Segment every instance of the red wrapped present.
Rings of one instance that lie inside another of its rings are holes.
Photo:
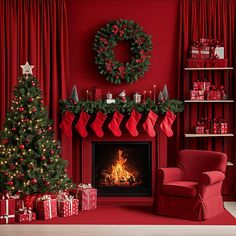
[[[190,99],[193,100],[204,100],[204,90],[190,90]]]
[[[199,80],[193,82],[193,90],[203,90],[207,91],[210,90],[211,85],[210,82],[206,81],[197,81]]]
[[[205,63],[204,59],[187,59],[187,67],[192,68],[203,68],[204,66],[204,61]]]
[[[43,220],[55,218],[57,217],[57,199],[50,199],[52,198],[48,195],[44,195],[43,197],[39,198],[38,197],[37,204],[37,215],[38,219],[42,219]]]
[[[215,55],[220,59],[224,59],[224,47],[223,46],[219,46],[217,45],[214,50],[215,50]]]
[[[199,58],[200,58],[201,48],[201,46],[198,42],[197,40],[190,48],[189,55],[190,53],[190,58],[194,59]]]
[[[220,124],[215,118],[211,125],[211,133],[214,134],[219,134],[220,132],[220,128],[219,124]]]
[[[220,133],[223,134],[227,134],[228,132],[228,123],[226,122],[221,122],[220,125]]]
[[[204,134],[205,127],[204,124],[200,123],[201,122],[198,122],[195,128],[195,133],[198,134]]]
[[[93,88],[93,97],[95,101],[102,100],[102,89],[97,88]]]
[[[225,59],[212,58],[212,59],[205,60],[205,67],[227,67],[228,63],[228,59],[227,58]]]
[[[31,209],[24,208],[22,209],[18,209],[20,210],[16,212],[16,222],[23,222],[32,221],[36,220],[36,214],[34,211],[33,213]]]
[[[219,90],[209,90],[211,91],[207,91],[207,100],[221,100],[222,98],[222,92]]]
[[[13,223],[15,222],[15,199],[9,198],[8,197],[8,196],[1,195],[0,204],[0,224],[4,224]]]
[[[79,184],[76,189],[71,190],[71,193],[75,198],[79,199],[79,210],[89,210],[96,209],[97,207],[97,189],[92,188],[91,184]]]
[[[59,196],[59,197],[57,201],[58,205],[58,216],[65,217],[73,215],[77,215],[78,214],[79,204],[79,200],[77,199],[73,199],[73,196],[66,196],[68,195],[62,196],[63,195]]]

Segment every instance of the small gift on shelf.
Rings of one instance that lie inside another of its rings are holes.
[[[228,132],[228,123],[223,121],[221,121],[219,127],[220,125],[220,133],[223,134],[227,134]]]
[[[204,66],[204,59],[201,59],[198,58],[194,59],[187,59],[187,67],[192,68],[203,68]]]
[[[49,195],[44,195],[43,197],[39,198],[38,197],[37,204],[37,218],[43,220],[55,218],[57,217],[57,199],[51,199],[51,196]]]
[[[196,80],[198,81],[194,81],[193,84],[193,90],[202,90],[206,91],[210,90],[211,84],[209,81],[205,81],[201,80],[203,81]]]
[[[190,90],[190,99],[193,100],[204,100],[204,90]]]
[[[76,189],[71,190],[71,192],[70,192],[75,198],[79,199],[79,210],[89,210],[96,209],[97,207],[97,189],[93,188],[92,188],[91,184],[79,184]]]
[[[195,128],[195,133],[198,134],[204,134],[205,127],[204,124],[198,121],[198,122]]]
[[[191,47],[190,45],[189,55],[190,53],[190,58],[194,59],[199,58],[200,58],[201,50],[201,45],[199,41],[195,41]]]
[[[208,59],[210,56],[210,39],[202,38],[200,38],[201,52],[201,58],[204,59]]]
[[[217,55],[219,59],[224,59],[224,47],[219,45],[218,44],[215,48],[215,55]]]
[[[31,212],[33,211],[29,208],[28,210],[25,206],[25,208],[19,209],[16,213],[16,222],[23,222],[32,221],[36,220],[36,214],[35,212]]]
[[[220,132],[220,124],[218,120],[219,119],[214,118],[214,119],[211,124],[211,133],[214,134],[219,134]]]
[[[79,204],[79,200],[74,198],[73,196],[69,196],[62,193],[60,193],[57,200],[58,206],[58,216],[65,217],[73,215],[77,215],[78,214]]]
[[[207,100],[222,100],[222,92],[219,88],[218,90],[214,85],[212,85],[211,90],[207,91]]]
[[[0,224],[4,224],[13,223],[15,222],[15,200],[14,198],[10,198],[8,194],[0,194]]]

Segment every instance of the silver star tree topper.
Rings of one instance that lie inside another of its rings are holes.
[[[32,74],[33,74],[32,69],[35,67],[33,65],[29,65],[28,60],[25,65],[21,65],[21,67],[23,70],[22,74],[27,74],[25,75]]]

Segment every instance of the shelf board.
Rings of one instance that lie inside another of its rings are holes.
[[[184,100],[184,102],[189,103],[232,103],[235,101],[233,100]]]
[[[204,67],[202,68],[185,68],[183,69],[187,71],[191,71],[206,70],[232,70],[235,68],[231,67]]]
[[[227,166],[234,166],[234,164],[232,162],[228,161],[227,164]]]
[[[191,133],[188,133],[184,134],[185,136],[186,137],[192,138],[197,137],[231,137],[235,135],[231,133],[223,134],[199,134]]]

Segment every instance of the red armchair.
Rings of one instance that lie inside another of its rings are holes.
[[[224,208],[221,193],[222,184],[225,177],[227,158],[226,154],[220,152],[197,150],[184,150],[179,152],[179,156],[177,162],[177,167],[171,168],[162,168],[158,169],[157,178],[157,192],[154,203],[155,209],[159,215],[182,218],[194,220],[205,220],[222,212]]]

